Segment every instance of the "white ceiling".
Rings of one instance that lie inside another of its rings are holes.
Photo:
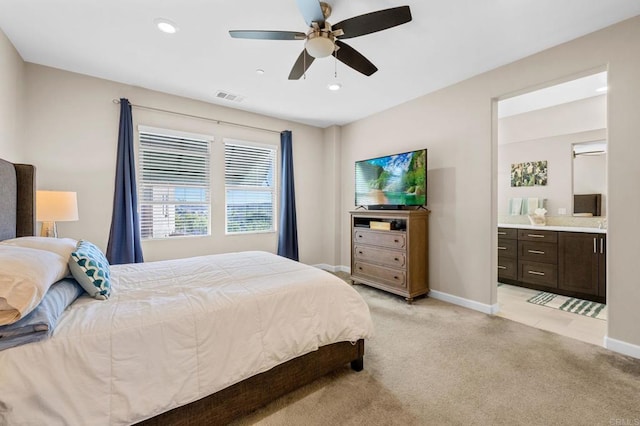
[[[348,40],[349,44],[375,64],[380,70],[369,78],[341,64],[337,64],[338,79],[344,87],[338,92],[327,91],[327,84],[335,79],[333,58],[318,59],[311,66],[305,79],[290,81],[286,78],[303,47],[303,41],[242,40],[229,38],[228,30],[268,29],[306,32],[307,28],[294,0],[257,1],[250,0],[0,0],[0,26],[26,61],[303,123],[322,127],[346,124],[558,44],[640,14],[640,0],[439,0],[370,0],[366,1],[328,0],[333,8],[331,23],[368,12],[403,5],[411,6],[413,22],[387,30]],[[154,25],[155,18],[166,18],[178,24],[180,30],[173,36],[159,32]],[[219,90],[240,96],[244,100],[239,103],[215,98]],[[262,76],[255,72],[258,67],[266,71]]]
[[[541,89],[533,91],[517,96],[502,100],[498,102],[498,118],[503,118],[532,111],[602,95],[607,92],[607,72],[601,72]]]

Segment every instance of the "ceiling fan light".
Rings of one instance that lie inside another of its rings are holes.
[[[322,36],[309,37],[305,43],[305,47],[307,51],[312,57],[317,58],[321,58],[326,57],[332,54],[335,48],[334,42],[330,38],[320,35]]]

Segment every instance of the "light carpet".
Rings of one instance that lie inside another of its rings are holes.
[[[546,292],[541,292],[527,300],[530,303],[552,308],[581,315],[603,320],[607,320],[607,309],[605,304],[571,297],[564,296]]]
[[[357,373],[346,367],[275,401],[264,408],[234,423],[240,425],[514,425],[640,424],[640,360],[616,354],[605,349],[498,317],[484,314],[430,298],[417,299],[411,306],[402,298],[360,285],[355,287],[369,304],[376,329],[375,336],[366,342],[364,371]]]

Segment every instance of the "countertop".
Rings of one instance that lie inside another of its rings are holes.
[[[559,231],[572,232],[595,233],[606,234],[608,230],[604,229],[591,227],[559,226],[536,225],[524,224],[510,224],[498,223],[498,227],[504,228],[508,228],[529,229],[536,230]]]

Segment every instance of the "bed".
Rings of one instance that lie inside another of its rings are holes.
[[[111,266],[112,295],[105,302],[82,295],[64,311],[51,338],[0,351],[0,424],[118,425],[123,424],[168,425],[224,424],[332,371],[350,365],[356,372],[363,368],[364,340],[372,334],[372,322],[366,304],[353,288],[329,273],[264,252],[243,252],[140,264]],[[34,167],[0,161],[0,241],[34,235]]]

